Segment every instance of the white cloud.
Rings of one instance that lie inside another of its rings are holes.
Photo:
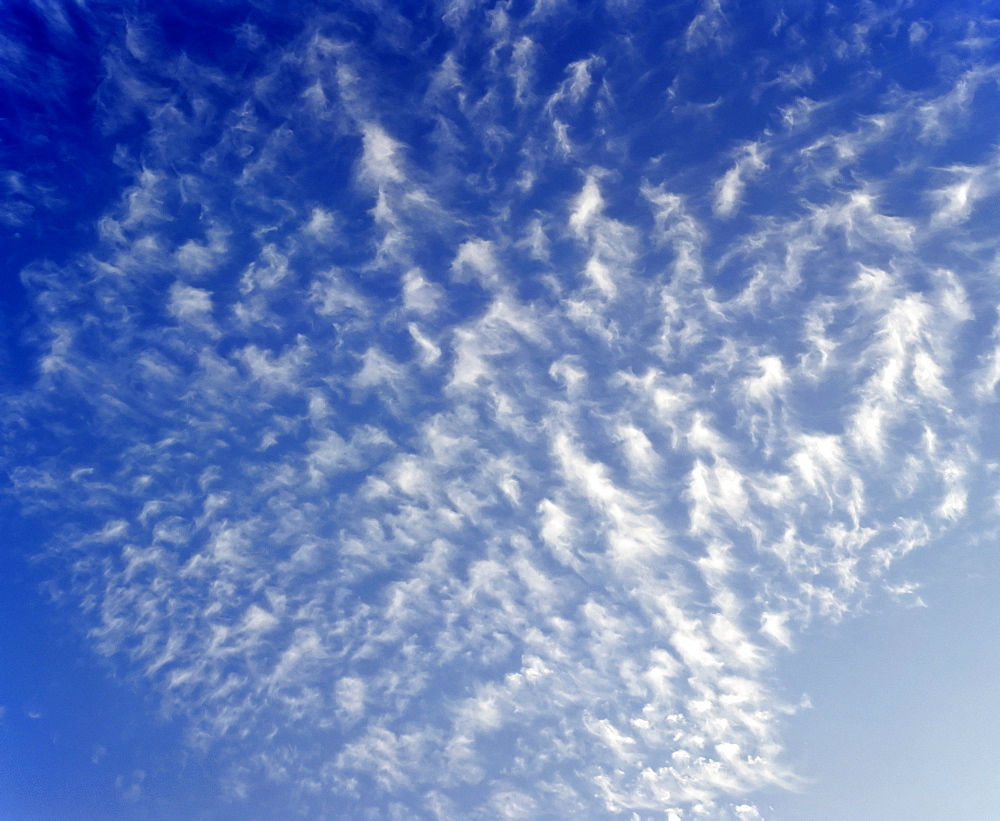
[[[411,269],[403,276],[403,294],[404,304],[407,309],[423,315],[433,314],[441,308],[446,298],[444,290],[438,285],[427,280],[419,269]]]
[[[452,275],[460,282],[476,279],[487,289],[492,289],[498,287],[503,279],[498,260],[494,250],[494,244],[488,240],[470,240],[465,242],[460,246],[451,266]]]
[[[698,11],[685,31],[684,40],[685,46],[688,51],[696,51],[711,46],[722,49],[727,46],[731,36],[724,11],[722,0],[703,0]]]
[[[562,103],[567,102],[572,106],[578,106],[593,84],[593,71],[601,66],[603,62],[602,58],[595,56],[587,58],[570,63],[565,70],[566,78],[559,86],[557,90],[548,100],[546,106],[546,111],[550,113],[558,106],[563,107]]]
[[[360,172],[361,178],[379,187],[392,183],[405,183],[406,177],[402,169],[402,145],[394,139],[379,125],[372,123],[363,125],[363,153],[360,163]]]
[[[211,318],[212,306],[212,295],[210,291],[192,287],[180,282],[176,282],[171,286],[168,310],[177,319],[215,331]]]
[[[309,220],[303,227],[303,231],[310,236],[319,241],[328,241],[337,234],[337,222],[334,215],[329,211],[321,207],[314,207],[311,212]]]
[[[732,168],[723,175],[714,185],[715,195],[713,203],[713,210],[718,216],[727,217],[735,213],[741,203],[747,181],[756,177],[767,169],[766,152],[759,144],[752,143],[744,147]]]
[[[740,44],[737,10],[706,1],[672,42],[635,8],[604,9],[609,26],[564,68],[551,48],[561,17],[542,1],[532,8],[449,3],[418,19],[385,6],[362,26],[310,20],[281,46],[244,34],[257,53],[245,78],[157,63],[157,46],[135,26],[100,97],[145,133],[118,158],[127,178],[70,263],[32,263],[21,277],[36,310],[37,383],[12,395],[14,493],[54,522],[51,554],[74,571],[63,595],[82,605],[92,640],[162,698],[204,750],[236,765],[230,788],[248,801],[272,788],[307,815],[348,804],[354,814],[581,818],[610,813],[760,818],[748,797],[758,787],[793,784],[780,759],[781,699],[769,671],[819,621],[852,617],[875,595],[920,600],[896,568],[981,507],[990,437],[982,435],[1000,376],[996,337],[979,331],[994,289],[988,203],[998,187],[990,153],[949,164],[944,149],[995,75],[968,62],[937,74],[935,91],[908,91],[863,68],[880,21],[849,11],[829,24],[845,48],[823,61],[760,64],[717,89],[708,54]],[[746,96],[761,114],[698,137],[698,160],[661,119],[666,69],[678,70],[671,104],[708,104],[719,122]],[[936,61],[937,27],[904,16],[899,30]],[[745,220],[731,218],[766,171],[768,187]],[[697,71],[706,93],[683,100]],[[802,36],[787,19],[773,37]]]

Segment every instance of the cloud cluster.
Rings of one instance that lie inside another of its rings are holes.
[[[759,817],[751,793],[796,780],[781,754],[781,721],[795,708],[770,671],[815,621],[848,618],[878,594],[919,601],[897,564],[967,515],[991,456],[979,439],[979,413],[996,398],[1000,345],[978,329],[996,321],[988,206],[998,191],[995,153],[971,132],[998,92],[986,55],[951,50],[925,19],[906,26],[868,15],[832,22],[768,11],[765,30],[725,3],[683,4],[668,14],[618,2],[580,12],[541,1],[528,10],[455,2],[414,17],[365,5],[331,14],[303,4],[301,19],[226,23],[212,46],[169,41],[167,21],[150,13],[90,21],[107,38],[96,115],[127,183],[93,219],[91,245],[60,260],[38,258],[21,275],[34,304],[35,382],[10,394],[8,471],[21,504],[52,522],[48,557],[95,645],[187,722],[191,743],[224,770],[226,789],[250,809],[262,774],[306,814],[432,818]],[[751,65],[735,87],[697,88],[696,72],[758,37],[779,38],[791,63]],[[870,54],[888,41],[923,52],[939,73],[922,88],[903,88]],[[808,66],[804,38],[822,22],[829,32],[831,72]],[[662,76],[663,47],[677,73]]]

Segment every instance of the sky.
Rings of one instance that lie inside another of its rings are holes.
[[[1000,378],[1000,2],[895,2],[555,0],[144,2],[11,0],[0,33],[0,819],[695,819],[994,818],[1000,794],[995,687],[1000,671],[1000,427],[996,424]]]

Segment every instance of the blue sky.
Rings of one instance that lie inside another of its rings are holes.
[[[791,819],[990,817],[997,798],[991,682],[997,678],[1000,330],[996,217],[1000,191],[1000,8],[994,2],[532,2],[163,4],[37,1],[9,4],[0,40],[2,506],[0,816],[18,819],[484,818]]]

